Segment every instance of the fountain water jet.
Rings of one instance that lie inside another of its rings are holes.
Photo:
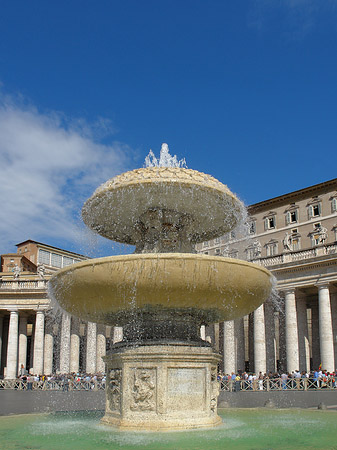
[[[115,345],[105,359],[107,367],[106,410],[103,421],[123,429],[169,430],[216,426],[221,422],[216,409],[218,392],[217,365],[220,358],[207,343],[200,338],[200,325],[234,319],[250,313],[267,299],[272,289],[271,275],[266,269],[247,262],[221,257],[195,254],[194,244],[218,237],[236,227],[242,216],[242,204],[227,187],[211,176],[181,167],[182,162],[169,155],[167,146],[163,144],[161,158],[147,161],[151,166],[122,174],[104,183],[83,206],[82,217],[87,226],[104,237],[136,246],[135,255],[114,256],[81,262],[59,271],[50,281],[51,294],[66,311],[83,319],[123,327],[123,341]],[[162,167],[167,162],[172,167]]]

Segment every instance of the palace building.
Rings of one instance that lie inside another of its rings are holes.
[[[197,246],[198,252],[211,255],[216,255],[247,260],[265,267],[271,271],[275,278],[275,288],[280,298],[268,301],[253,313],[239,320],[217,324],[207,331],[223,355],[223,368],[226,373],[247,370],[258,373],[280,370],[291,372],[295,370],[309,370],[322,364],[322,368],[332,372],[336,369],[337,355],[337,178],[329,181],[248,206],[247,234],[240,230]]]
[[[334,372],[337,359],[337,178],[329,181],[251,205],[248,209],[247,232],[236,230],[222,237],[196,245],[199,253],[243,259],[264,266],[272,272],[275,278],[275,296],[247,317],[201,328],[202,337],[211,341],[222,355],[221,370],[227,373],[242,371],[263,372],[306,370],[317,368],[321,364],[323,369]],[[48,279],[58,269],[83,260],[88,257],[30,240],[17,244],[17,252],[1,255],[0,290],[0,375],[8,379],[16,378],[22,368],[35,374],[82,372],[92,373],[104,372],[104,363],[102,358],[111,344],[121,339],[122,329],[83,321],[64,313],[55,314],[48,293]]]

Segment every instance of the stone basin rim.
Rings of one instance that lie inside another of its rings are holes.
[[[65,267],[59,270],[51,277],[50,281],[64,273],[75,271],[78,268],[92,265],[96,266],[97,265],[105,264],[108,262],[123,262],[135,260],[176,260],[203,260],[211,262],[224,262],[240,266],[250,267],[265,273],[267,275],[272,276],[270,272],[265,268],[254,263],[234,258],[190,253],[147,253],[142,254],[116,255],[90,259],[76,263],[70,266]]]

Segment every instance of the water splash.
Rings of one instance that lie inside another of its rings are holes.
[[[163,143],[161,148],[159,161],[155,156],[151,149],[149,153],[145,159],[145,167],[168,167],[183,168],[187,168],[186,162],[185,158],[178,160],[176,155],[171,156],[169,152],[169,148],[167,144]]]

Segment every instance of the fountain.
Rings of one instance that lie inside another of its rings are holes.
[[[66,311],[85,320],[123,327],[123,341],[116,344],[105,358],[107,368],[106,409],[102,421],[122,429],[147,430],[165,430],[213,427],[222,423],[217,411],[218,384],[217,379],[217,366],[220,356],[214,352],[210,344],[200,338],[200,325],[234,319],[252,312],[267,299],[271,291],[271,275],[266,269],[247,262],[223,257],[195,254],[195,244],[220,236],[236,227],[242,218],[243,207],[237,197],[223,184],[211,176],[184,167],[185,163],[169,155],[168,148],[164,143],[159,162],[151,152],[147,159],[148,167],[127,172],[109,180],[97,189],[84,205],[82,212],[83,220],[88,227],[106,238],[135,246],[135,254],[100,258],[81,262],[59,271],[49,282],[51,294]]]

